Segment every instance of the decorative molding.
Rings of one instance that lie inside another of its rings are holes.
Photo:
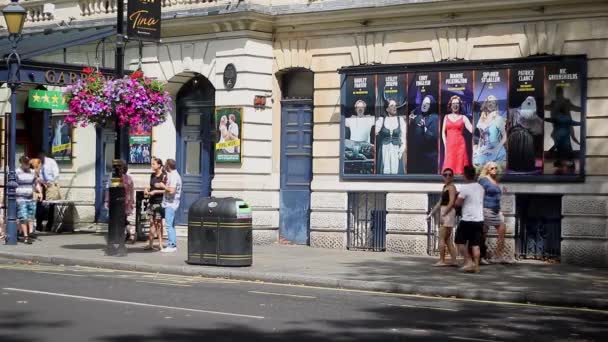
[[[312,60],[311,43],[309,39],[286,39],[282,40],[278,40],[275,44],[274,51],[275,49],[275,61],[277,65],[277,71],[293,68],[300,68],[311,69]]]

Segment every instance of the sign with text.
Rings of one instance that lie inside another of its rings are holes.
[[[161,0],[132,0],[128,2],[127,29],[127,34],[130,39],[149,41],[156,41],[160,40],[161,32]]]
[[[34,109],[51,109],[68,110],[68,104],[65,99],[64,94],[60,91],[31,90],[29,90],[28,107]]]
[[[218,139],[215,145],[215,161],[219,163],[240,163],[241,159],[242,141],[241,142],[242,132],[242,128],[243,108],[216,108],[215,115],[215,119]]]

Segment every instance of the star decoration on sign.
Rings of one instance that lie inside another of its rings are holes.
[[[49,103],[50,101],[50,97],[45,93],[42,97],[43,102]]]
[[[53,104],[58,104],[59,98],[57,95],[53,95],[52,100]]]
[[[33,93],[35,94],[31,97],[33,97],[33,101],[36,102],[40,102],[40,98],[42,98],[37,94],[39,93]]]

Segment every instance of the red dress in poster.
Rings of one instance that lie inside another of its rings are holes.
[[[465,166],[469,165],[469,159],[463,133],[465,127],[464,116],[460,115],[456,121],[452,121],[448,116],[445,120],[446,124],[445,130],[446,132],[446,148],[443,169],[450,168],[453,170],[454,174],[462,174]]]

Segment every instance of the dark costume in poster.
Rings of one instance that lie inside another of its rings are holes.
[[[523,67],[510,70],[510,98],[508,124],[507,165],[507,173],[542,173],[542,142],[543,124],[542,120],[543,86],[543,69],[536,67]]]
[[[418,73],[416,74],[410,74],[409,92],[408,101],[412,107],[416,106],[410,113],[409,117],[408,132],[407,167],[408,173],[419,174],[429,174],[438,173],[439,117],[437,113],[437,103],[439,79],[438,73]]]

